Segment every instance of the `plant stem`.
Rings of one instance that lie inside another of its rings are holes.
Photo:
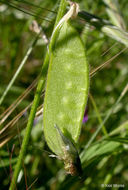
[[[13,190],[15,189],[18,176],[19,173],[23,162],[29,140],[33,123],[36,112],[39,102],[41,93],[44,86],[44,84],[47,72],[49,60],[49,54],[47,53],[45,58],[41,73],[37,87],[36,94],[35,94],[33,103],[28,120],[28,121],[25,134],[21,148],[17,163],[15,168],[12,180],[10,186],[9,190]],[[57,18],[55,23],[55,27],[56,25],[60,19],[61,19],[65,12],[67,4],[66,0],[61,0],[60,5],[58,12]],[[49,46],[54,45],[55,39],[53,41],[52,38]]]

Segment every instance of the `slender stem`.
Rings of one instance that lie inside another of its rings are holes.
[[[19,173],[23,162],[29,140],[33,123],[36,112],[39,102],[41,93],[44,86],[44,84],[48,67],[49,59],[49,54],[47,53],[45,58],[41,73],[37,87],[37,88],[33,103],[28,120],[28,121],[25,134],[21,148],[17,163],[15,168],[12,180],[10,186],[9,190],[13,190],[15,189],[18,176]],[[56,25],[60,19],[61,19],[65,12],[67,4],[66,0],[61,0],[59,9],[55,25],[56,27]],[[54,41],[51,40],[50,44],[53,44],[55,42],[55,38]]]

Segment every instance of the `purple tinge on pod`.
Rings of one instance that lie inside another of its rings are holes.
[[[88,114],[87,113],[88,111],[86,107],[83,119],[83,121],[81,122],[86,123],[88,119]]]

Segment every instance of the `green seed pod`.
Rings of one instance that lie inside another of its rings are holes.
[[[69,139],[71,139],[73,143],[77,143],[79,138],[86,104],[87,103],[89,83],[89,72],[88,65],[86,60],[85,49],[81,40],[77,32],[68,22],[64,22],[59,32],[58,38],[50,54],[50,62],[48,72],[47,82],[44,103],[43,119],[44,133],[47,143],[50,148],[59,158],[63,160],[65,165],[65,169],[71,174],[80,173],[80,162],[77,150],[76,149]],[[56,123],[59,127],[54,127]],[[68,140],[67,135],[69,138]],[[69,147],[69,149],[66,148]]]

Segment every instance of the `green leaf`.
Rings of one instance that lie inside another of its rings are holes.
[[[77,32],[69,23],[65,22],[60,30],[58,39],[54,47],[53,47],[50,59],[50,63],[48,73],[46,90],[44,104],[43,121],[45,138],[50,148],[53,152],[59,156],[63,154],[62,148],[59,142],[58,137],[57,131],[54,126],[57,125],[65,136],[66,136],[74,142],[77,142],[80,134],[82,121],[88,96],[89,80],[89,70],[88,65],[86,60],[85,49],[81,40]]]
[[[111,141],[119,142],[124,144],[128,144],[128,136],[127,136],[124,138],[121,137],[109,138],[106,140]]]
[[[120,142],[108,141],[104,141],[100,142],[91,146],[92,147],[89,147],[86,151],[82,152],[81,157],[81,159],[82,163],[86,164],[92,160],[104,155],[107,155],[105,154],[109,155],[111,154],[118,149],[121,145],[121,143]]]

